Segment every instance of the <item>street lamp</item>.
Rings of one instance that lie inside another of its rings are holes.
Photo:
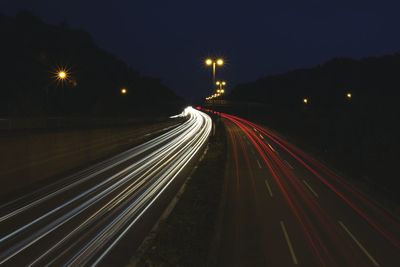
[[[53,74],[52,78],[53,78],[56,84],[56,87],[61,87],[61,88],[60,92],[59,90],[55,91],[55,96],[56,98],[60,98],[60,100],[57,100],[59,108],[60,111],[64,111],[66,103],[65,94],[66,90],[64,88],[64,84],[70,84],[74,87],[77,85],[76,81],[71,79],[70,74],[70,69],[65,66],[57,66],[52,73]],[[49,88],[51,84],[50,84],[46,86],[46,99],[45,103],[47,111],[50,112],[50,108],[49,104],[50,100],[49,92]]]
[[[224,87],[226,84],[226,82],[225,81],[219,82],[221,81],[217,81],[216,84],[218,87],[219,85],[219,89],[216,91],[219,93],[224,93]]]
[[[62,83],[63,85],[64,81],[70,80],[69,79],[69,73],[67,69],[65,68],[57,68],[55,72],[54,73],[54,77],[57,82],[58,83]]]
[[[304,98],[303,101],[304,104],[308,104],[309,100],[306,98]]]
[[[67,78],[67,75],[66,71],[61,70],[61,71],[58,72],[58,78],[62,80],[63,80]]]
[[[71,80],[71,76],[69,68],[65,67],[57,66],[53,73],[53,77],[56,82],[57,86],[61,85],[62,88],[64,85],[64,83],[71,83],[73,87],[74,86],[75,86],[76,81],[75,80]]]
[[[122,96],[123,95],[127,94],[127,89],[126,88],[122,88],[121,91]]]
[[[346,94],[346,97],[350,100],[352,98],[352,94],[350,92]]]
[[[212,66],[213,81],[213,85],[215,83],[216,71],[216,67],[219,66],[221,66],[220,67],[224,65],[224,60],[221,58],[216,59],[208,58],[205,61],[206,66]]]

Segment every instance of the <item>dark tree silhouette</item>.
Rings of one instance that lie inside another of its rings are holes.
[[[371,186],[371,190],[378,190],[393,197],[399,201],[398,189],[400,185],[400,181],[397,174],[398,154],[400,150],[400,132],[398,123],[400,112],[400,53],[377,58],[368,58],[357,60],[346,58],[336,58],[324,64],[308,69],[301,69],[278,75],[267,76],[254,82],[238,85],[229,96],[230,100],[248,102],[260,102],[265,105],[262,111],[247,110],[247,116],[255,117],[269,125],[278,129],[291,136],[323,158],[337,166],[352,177],[367,180]],[[310,101],[305,105],[301,100],[306,96]],[[352,99],[347,98],[346,93],[352,93]]]
[[[15,116],[94,115],[114,116],[119,115],[132,116],[155,115],[163,113],[175,113],[181,108],[182,100],[178,97],[158,79],[148,77],[144,77],[111,54],[97,47],[88,33],[82,30],[72,29],[64,21],[60,26],[48,25],[28,12],[20,12],[14,17],[0,16],[0,71],[1,75],[0,88],[0,116]],[[68,79],[61,84],[55,81],[54,73],[59,66],[69,69]],[[119,91],[123,87],[128,88],[128,93],[122,96]]]

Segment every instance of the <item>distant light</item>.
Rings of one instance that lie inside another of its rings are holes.
[[[352,94],[351,93],[347,93],[347,96],[346,94],[347,98],[351,99],[352,98]]]
[[[216,60],[217,65],[222,66],[224,63],[223,59],[217,59],[217,62]]]
[[[65,79],[66,79],[67,75],[67,72],[63,70],[62,70],[58,72],[58,78],[62,80]]]
[[[127,89],[126,88],[122,88],[121,90],[121,94],[123,94],[123,95],[127,93]]]
[[[226,83],[225,80],[224,82],[223,80],[222,85],[224,85],[225,87]]]
[[[305,98],[303,99],[303,103],[308,104],[308,100],[309,99]]]
[[[205,60],[205,64],[208,66],[212,65],[213,64],[213,60],[209,58]]]
[[[52,73],[54,75],[52,76],[58,86],[63,86],[66,84],[70,85],[73,87],[74,87],[78,84],[77,83],[74,79],[71,79],[70,70],[68,67],[64,66],[56,66],[56,67]]]
[[[217,80],[216,85],[220,85],[221,84],[219,80],[218,82]]]

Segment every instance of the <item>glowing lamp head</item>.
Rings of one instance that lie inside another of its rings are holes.
[[[347,93],[346,95],[348,99],[351,99],[352,98],[352,94],[351,93]]]
[[[308,104],[308,99],[306,98],[304,98],[303,101],[304,104]]]
[[[225,80],[224,82],[223,80],[222,85],[225,86],[226,84]]]
[[[126,88],[122,88],[121,90],[121,94],[123,94],[123,95],[127,93],[127,89]]]
[[[205,63],[207,66],[211,66],[213,64],[213,60],[209,58],[208,57],[205,61]]]
[[[223,59],[217,59],[216,63],[217,63],[218,66],[222,66],[224,63]]]
[[[218,82],[217,80],[216,85],[220,85],[221,84],[219,80]]]
[[[59,71],[57,75],[59,79],[63,80],[67,78],[67,72],[63,70]]]

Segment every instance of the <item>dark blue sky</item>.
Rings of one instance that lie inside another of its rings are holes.
[[[115,54],[121,59],[144,74],[161,77],[165,84],[187,99],[209,95],[211,72],[203,66],[203,59],[208,55],[220,55],[226,58],[227,64],[219,73],[220,78],[227,79],[230,88],[237,83],[254,80],[264,75],[278,73],[301,67],[309,67],[323,62],[333,57],[348,56],[357,58],[367,56],[376,56],[400,51],[399,17],[400,1],[388,0],[308,0],[220,1],[128,0],[98,1],[88,0],[0,0],[0,12],[12,16],[18,9],[28,9],[48,22],[56,23],[66,20],[71,27],[82,28],[89,31],[99,46]]]

